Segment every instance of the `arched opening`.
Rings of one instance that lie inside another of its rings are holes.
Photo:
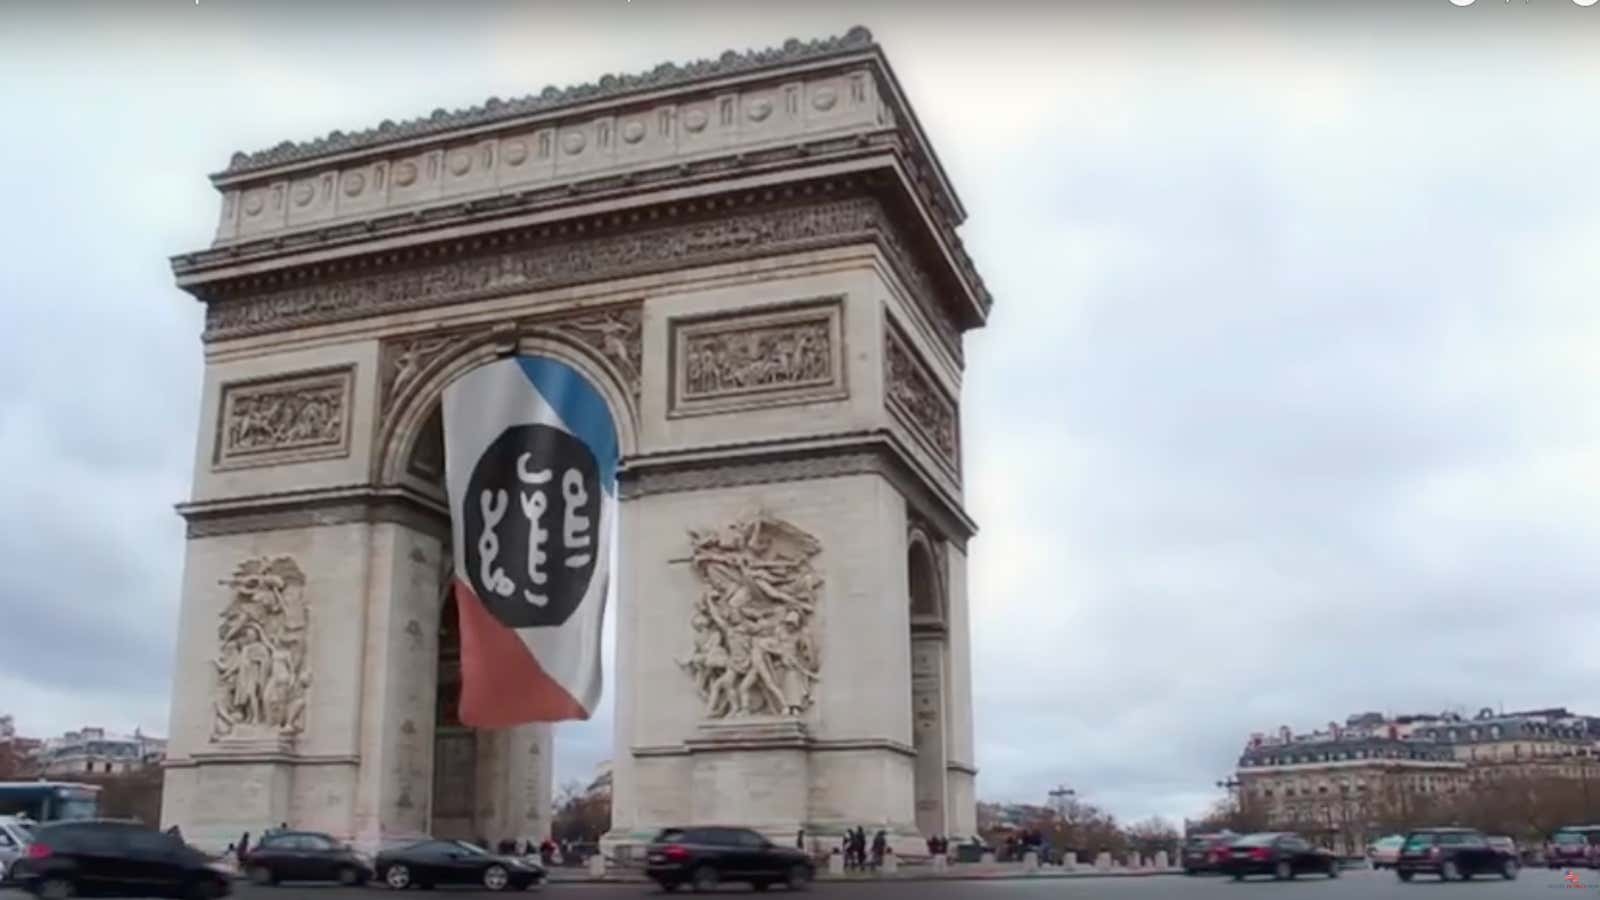
[[[915,822],[923,837],[941,836],[947,833],[946,767],[948,754],[946,732],[947,635],[943,612],[942,580],[939,576],[937,556],[925,535],[916,532],[909,542],[907,560],[910,618],[911,663],[911,702],[913,725]]]
[[[475,730],[460,723],[458,707],[461,679],[461,650],[456,605],[447,588],[441,587],[445,592],[438,628],[438,668],[434,741],[431,833],[437,838],[471,840],[476,838],[478,737]]]

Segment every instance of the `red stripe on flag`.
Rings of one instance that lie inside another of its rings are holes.
[[[589,714],[565,689],[544,672],[515,631],[495,619],[467,584],[456,578],[454,585],[459,618],[462,685],[458,716],[464,725],[481,728],[503,728],[527,723],[588,719]]]

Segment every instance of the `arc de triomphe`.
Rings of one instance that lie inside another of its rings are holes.
[[[439,410],[442,387],[472,367],[508,354],[540,354],[564,361],[590,378],[611,406],[621,452],[613,843],[633,843],[663,824],[737,821],[789,838],[800,826],[821,837],[855,825],[913,835],[973,833],[975,813],[966,545],[976,528],[963,509],[959,405],[963,332],[982,325],[991,302],[955,231],[965,214],[880,49],[861,28],[842,37],[603,79],[596,83],[236,156],[214,177],[222,208],[213,246],[174,258],[177,285],[206,304],[204,388],[192,499],[180,506],[189,531],[162,820],[207,846],[281,822],[347,836],[365,846],[427,833],[491,839],[538,837],[549,828],[550,726],[475,733],[454,718],[459,646],[441,579],[451,550]]]

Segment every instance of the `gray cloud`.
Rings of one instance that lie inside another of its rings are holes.
[[[1354,710],[1584,704],[1600,671],[1579,651],[1546,642],[1594,629],[1600,427],[1600,313],[1593,311],[1600,191],[1586,157],[1600,133],[1579,114],[1596,102],[1593,38],[1513,24],[1495,4],[1477,4],[1465,17],[1443,1],[1384,32],[1379,6],[1348,6],[1347,31],[1274,17],[1116,15],[1090,7],[973,19],[868,11],[974,217],[964,232],[999,300],[990,329],[973,336],[964,401],[970,503],[983,528],[971,561],[981,794],[1030,801],[1061,780],[1127,818],[1200,812],[1250,730],[1315,725]],[[554,19],[503,6],[455,22],[395,18],[393,29],[316,29],[207,4],[193,17],[168,5],[145,20],[31,21],[0,43],[0,78],[31,88],[5,100],[7,121],[30,122],[28,137],[0,149],[1,237],[9,250],[0,288],[0,687],[26,728],[51,732],[87,722],[153,726],[165,707],[183,539],[170,505],[187,494],[200,371],[199,309],[171,286],[166,256],[207,243],[215,205],[202,176],[240,150],[682,58],[844,29],[855,14],[824,8],[687,20],[641,3],[627,16],[563,7]],[[610,699],[591,722],[559,729],[558,780],[583,779],[612,751]],[[1539,22],[1577,15],[1561,3],[1543,5]]]

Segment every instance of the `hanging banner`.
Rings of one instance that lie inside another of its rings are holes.
[[[466,373],[447,387],[442,398],[447,481],[454,541],[454,592],[459,613],[462,685],[460,721],[481,728],[588,718],[601,698],[601,630],[609,572],[609,539],[616,510],[616,471],[620,453],[610,410],[598,390],[573,367],[549,357],[523,356],[499,360]]]

